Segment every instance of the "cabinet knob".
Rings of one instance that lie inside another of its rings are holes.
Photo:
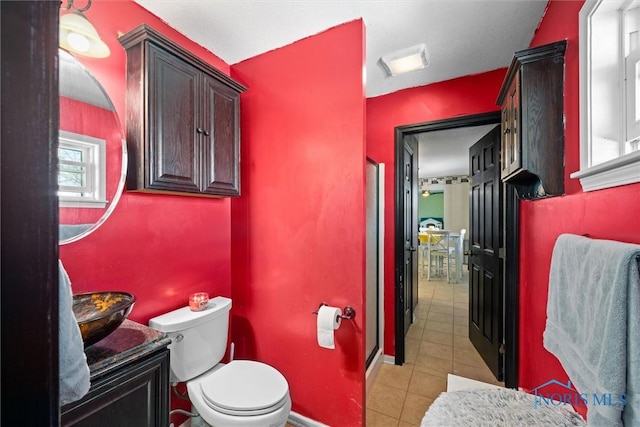
[[[196,129],[196,130],[198,134],[202,134],[203,133],[203,129],[199,127]]]
[[[210,134],[211,133],[207,130],[204,130],[203,132],[205,136],[209,136]]]
[[[504,131],[504,134],[506,134],[510,133],[510,129],[508,128],[507,127]]]

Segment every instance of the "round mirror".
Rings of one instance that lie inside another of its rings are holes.
[[[122,134],[121,125],[113,104],[102,86],[84,66],[66,51],[59,50],[60,132],[58,154],[59,161],[58,180],[60,244],[70,243],[78,240],[96,230],[108,217],[114,209],[124,188],[127,161],[126,143]]]

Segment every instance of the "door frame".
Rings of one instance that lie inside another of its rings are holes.
[[[394,238],[395,280],[394,304],[396,309],[395,324],[395,364],[402,365],[405,359],[404,318],[398,314],[401,302],[400,288],[404,243],[402,238],[404,228],[402,199],[401,194],[404,176],[402,168],[397,166],[402,164],[403,142],[405,136],[421,133],[463,127],[501,123],[501,111],[490,112],[395,127],[395,234]],[[505,233],[504,270],[504,325],[505,352],[504,371],[505,385],[512,388],[518,387],[518,328],[519,308],[518,303],[519,251],[519,233],[515,233]],[[504,217],[505,227],[510,230],[518,230],[519,220],[519,204],[512,187],[508,184],[505,189],[504,208]]]
[[[2,104],[1,153],[3,164],[1,175],[1,214],[2,254],[0,314],[1,320],[1,346],[0,369],[2,376],[0,425],[17,425],[57,426],[59,422],[58,284],[58,238],[57,155],[59,120],[58,74],[58,41],[60,2],[50,1],[0,2],[0,16],[2,39]]]
[[[375,379],[384,362],[384,330],[385,326],[384,305],[384,249],[385,231],[384,227],[385,219],[385,163],[377,163],[372,158],[367,157],[366,161],[375,165],[377,170],[377,181],[376,179],[378,204],[377,211],[377,244],[378,248],[377,255],[377,279],[378,283],[377,290],[377,304],[378,315],[377,332],[378,348],[368,367],[365,368],[365,377],[367,394],[374,382],[370,378]],[[367,318],[371,314],[367,313]]]

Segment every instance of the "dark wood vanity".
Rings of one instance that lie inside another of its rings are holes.
[[[240,95],[246,88],[212,66],[146,25],[142,25],[118,39],[127,52],[127,141],[129,153],[129,164],[126,189],[136,191],[169,193],[201,196],[240,196]]]
[[[86,396],[61,408],[61,425],[83,427],[153,427],[169,425],[169,351],[167,347],[171,340],[165,334],[130,320],[125,320],[119,328],[104,339],[84,350],[90,370],[91,388]]]

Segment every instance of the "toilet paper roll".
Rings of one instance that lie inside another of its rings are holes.
[[[334,331],[339,328],[342,319],[339,317],[342,313],[341,309],[337,307],[327,306],[321,306],[318,311],[317,322],[317,340],[320,347],[331,349],[335,349],[334,336]]]

